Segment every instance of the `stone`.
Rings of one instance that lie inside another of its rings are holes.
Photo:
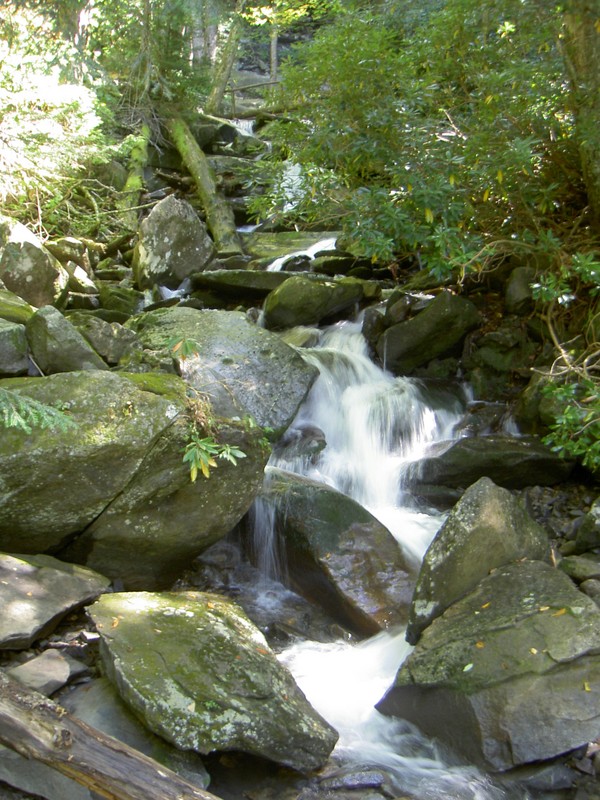
[[[202,271],[210,262],[215,254],[215,247],[205,225],[199,218],[197,213],[187,201],[169,195],[158,203],[141,223],[134,258],[134,270],[137,286],[142,289],[151,287],[156,284],[161,284],[171,288],[177,288],[183,280],[194,272]]]
[[[127,704],[150,729],[179,748],[204,753],[220,750],[242,751],[263,757],[300,771],[316,770],[326,762],[338,735],[311,707],[287,670],[279,663],[260,632],[234,603],[219,595],[195,592],[153,594],[144,592],[106,594],[89,611],[101,634],[101,653],[107,674]]]
[[[221,269],[219,270],[208,270],[198,273],[194,273],[191,277],[192,290],[206,289],[213,290],[225,297],[235,301],[245,300],[255,302],[261,301],[271,292],[292,276],[286,271],[272,272],[256,270],[234,269]]]
[[[525,315],[531,311],[533,304],[533,295],[531,286],[534,281],[536,276],[536,268],[523,266],[513,269],[505,285],[505,303],[506,311],[510,314]]]
[[[33,690],[49,696],[63,687],[73,679],[88,671],[85,664],[55,649],[49,649],[21,665],[7,670],[8,674]]]
[[[8,217],[0,216],[0,276],[5,288],[32,306],[39,308],[46,305],[61,305],[66,296],[69,277],[68,273],[56,258],[45,249],[37,238],[28,228]]]
[[[600,580],[600,555],[588,553],[583,555],[573,555],[562,558],[559,563],[558,567],[576,582],[581,583],[588,580]]]
[[[44,375],[81,370],[107,370],[108,366],[86,340],[59,310],[51,306],[43,306],[29,320],[26,328],[27,336],[33,359]]]
[[[423,630],[457,600],[471,591],[492,570],[504,564],[524,558],[549,561],[551,553],[548,536],[545,531],[527,512],[521,502],[508,491],[495,485],[490,479],[484,477],[471,486],[451,512],[431,543],[424,557],[414,594],[406,636],[408,643],[416,644]]]
[[[469,331],[479,324],[479,314],[473,302],[444,290],[422,310],[412,318],[393,325],[385,330],[377,342],[377,353],[385,367],[398,375],[410,374],[418,367],[435,358],[452,355],[454,350],[461,344]]]
[[[404,556],[399,545],[387,528],[353,499],[328,486],[293,473],[269,467],[260,499],[275,509],[275,528],[281,538],[282,557],[292,586],[298,593],[320,606],[346,626],[364,636],[406,623],[415,581],[415,569]]]
[[[480,582],[473,592],[459,600],[426,629],[414,650],[399,670],[394,684],[376,706],[382,713],[400,717],[414,723],[428,735],[441,739],[467,760],[498,772],[518,766],[552,759],[596,739],[600,720],[600,609],[560,571],[539,561],[522,561],[499,568]]]
[[[0,317],[0,376],[5,377],[17,376],[27,374],[29,368],[28,349],[28,344],[24,325],[7,321]]]
[[[317,369],[305,363],[299,354],[276,335],[253,324],[240,312],[194,309],[177,307],[149,312],[128,322],[126,327],[135,331],[145,348],[162,351],[169,350],[168,342],[180,339],[192,341],[197,349],[197,355],[180,363],[180,368],[191,386],[216,398],[224,393],[236,404],[239,415],[250,414],[259,426],[272,429],[274,439],[286,430],[317,376]],[[219,406],[215,399],[212,405]]]
[[[109,588],[110,580],[84,567],[64,563],[50,556],[10,555],[3,552],[0,556],[0,605],[4,611],[0,618],[0,649],[27,649],[32,643],[49,634],[69,611],[90,602]]]
[[[293,253],[311,251],[322,242],[329,242],[339,236],[339,232],[314,232],[306,231],[302,232],[290,231],[268,233],[260,231],[242,235],[244,250],[256,259],[274,259],[286,256]]]
[[[135,352],[141,351],[142,347],[135,333],[116,322],[108,322],[92,314],[81,312],[73,312],[68,315],[68,320],[80,332],[93,348],[103,359],[108,365],[115,365]]]
[[[35,308],[14,293],[0,288],[0,318],[10,322],[25,324],[35,312]]]
[[[265,301],[263,318],[266,328],[289,328],[294,326],[315,324],[355,305],[363,299],[364,293],[361,281],[351,278],[332,279],[328,280],[297,275],[288,280],[268,295]]]
[[[144,294],[130,287],[117,285],[109,282],[98,281],[100,303],[103,308],[107,310],[120,313],[126,318],[134,315],[140,313],[144,306],[145,299]]]

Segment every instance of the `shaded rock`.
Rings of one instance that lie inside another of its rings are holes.
[[[364,294],[361,282],[351,278],[344,278],[337,280],[314,279],[297,275],[291,278],[267,296],[264,307],[264,325],[269,328],[289,328],[298,325],[309,325],[314,324],[356,304],[362,300]]]
[[[184,363],[186,380],[200,391],[210,394],[224,391],[236,401],[239,415],[251,414],[259,426],[273,429],[275,436],[284,431],[291,422],[318,373],[316,368],[305,363],[295,350],[287,345],[277,336],[249,322],[242,313],[177,307],[149,312],[129,322],[127,326],[136,332],[145,347],[152,350],[165,350],[169,341],[179,337],[196,343],[198,355]]]
[[[158,203],[140,225],[139,238],[134,257],[134,268],[137,285],[141,288],[148,288],[155,284],[162,284],[175,289],[187,276],[204,269],[214,256],[215,246],[204,224],[188,202],[170,195]]]
[[[14,293],[31,305],[38,308],[50,304],[60,305],[66,296],[69,275],[58,260],[45,249],[34,235],[24,225],[0,214],[0,277],[6,289]]]
[[[12,292],[0,288],[0,318],[12,322],[25,324],[30,318],[34,314],[35,310],[31,305]]]
[[[600,609],[561,572],[543,563],[526,561],[503,566],[481,581],[472,593],[457,602],[431,624],[398,673],[395,683],[376,707],[382,712],[413,721],[427,734],[442,739],[469,760],[495,770],[505,770],[523,764],[549,759],[579,747],[596,738],[600,719],[600,655]]]
[[[205,289],[213,290],[233,300],[247,299],[253,301],[262,300],[272,291],[278,287],[291,276],[286,272],[274,272],[254,270],[223,269],[221,270],[212,270],[194,274],[191,278],[192,290]]]
[[[483,476],[487,476],[500,486],[517,489],[532,485],[552,485],[568,479],[573,467],[573,463],[562,459],[536,438],[527,436],[517,437],[498,435],[470,437],[436,445],[428,451],[423,459],[415,463],[410,479],[417,491],[426,485],[441,485],[449,487],[465,488]]]
[[[158,594],[136,593],[106,595],[89,610],[102,636],[101,652],[107,672],[125,701],[145,722],[149,728],[178,747],[204,753],[216,750],[236,750],[258,755],[299,770],[312,770],[324,764],[336,741],[338,735],[311,707],[289,673],[277,660],[262,635],[236,605],[218,595],[187,592]]]
[[[83,312],[74,312],[69,314],[68,319],[84,337],[98,354],[110,365],[116,365],[124,358],[133,352],[141,350],[141,345],[135,333],[116,322],[110,323],[94,315]]]
[[[414,585],[414,570],[406,560],[397,542],[388,530],[357,502],[326,485],[283,470],[268,468],[261,498],[275,507],[275,526],[280,536],[290,580],[295,591],[324,608],[330,614],[362,634],[370,634],[406,621]]]
[[[129,287],[116,285],[111,283],[99,282],[99,296],[101,305],[104,309],[120,313],[125,318],[132,316],[140,312],[144,305],[144,297],[143,293]]]
[[[0,649],[25,649],[38,639],[48,634],[69,611],[90,602],[109,587],[110,583],[108,579],[83,567],[63,563],[49,556],[29,556],[0,554],[0,604],[3,610],[0,620]]]
[[[387,328],[377,342],[377,354],[386,367],[396,374],[409,374],[420,366],[435,358],[449,355],[463,340],[468,332],[479,323],[479,315],[473,303],[448,291],[443,291],[414,317]]]
[[[600,580],[600,555],[588,554],[583,555],[573,555],[561,559],[558,566],[564,572],[576,582],[581,583],[588,580]]]
[[[27,324],[27,337],[34,361],[44,375],[81,370],[107,370],[107,365],[74,326],[58,310],[51,306],[44,306],[33,315]]]
[[[505,306],[508,313],[512,314],[523,315],[528,313],[531,309],[533,305],[533,297],[531,285],[535,279],[536,271],[534,267],[516,267],[511,273],[505,285]]]
[[[426,552],[415,589],[406,636],[408,643],[415,644],[424,629],[458,599],[470,592],[492,569],[519,559],[550,560],[550,544],[545,530],[529,516],[521,502],[508,491],[495,485],[489,478],[482,478],[467,490],[438,532]]]
[[[28,351],[28,345],[24,325],[12,322],[5,321],[0,316],[0,375],[7,377],[26,374],[29,368]]]
[[[6,671],[12,676],[30,688],[49,696],[67,684],[74,678],[86,672],[88,668],[82,662],[58,651],[50,649],[44,651],[39,655],[22,664]]]
[[[589,513],[586,514],[577,528],[574,553],[579,554],[593,549],[600,548],[600,497],[594,501],[591,507]]]

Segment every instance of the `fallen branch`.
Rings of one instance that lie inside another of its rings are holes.
[[[167,768],[132,748],[86,724],[46,697],[27,688],[0,670],[0,743],[26,757],[40,761],[108,800],[219,800],[216,796],[194,786]]]

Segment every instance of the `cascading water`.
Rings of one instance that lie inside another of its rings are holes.
[[[345,321],[323,332],[319,348],[302,351],[303,357],[318,367],[320,374],[286,437],[292,443],[305,435],[326,441],[323,451],[284,446],[273,455],[271,464],[322,481],[353,497],[388,527],[408,556],[419,561],[443,520],[442,514],[417,510],[408,493],[405,478],[408,468],[431,442],[452,438],[454,428],[464,413],[467,397],[460,391],[431,391],[421,381],[395,377],[377,367],[368,357],[368,348],[357,323]],[[392,683],[398,668],[411,649],[404,639],[404,631],[380,634],[358,645],[345,642],[326,644],[307,642],[296,644],[280,655],[315,708],[337,729],[341,737],[333,755],[344,764],[384,770],[394,792],[410,792],[411,796],[423,800],[497,800],[508,795],[475,768],[449,765],[448,757],[442,757],[436,747],[407,722],[383,717],[373,707]],[[255,508],[256,560],[271,578],[282,578],[270,507],[263,505]]]

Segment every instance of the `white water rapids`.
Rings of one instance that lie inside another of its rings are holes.
[[[443,520],[441,513],[417,511],[407,491],[405,477],[411,464],[416,461],[427,444],[448,438],[464,412],[466,399],[460,390],[431,392],[420,381],[394,377],[372,363],[358,323],[344,322],[323,331],[319,348],[302,352],[304,358],[318,366],[320,374],[291,429],[322,429],[327,445],[319,455],[273,458],[271,464],[322,481],[353,497],[388,527],[408,557],[419,561]],[[450,763],[440,750],[407,722],[384,717],[373,707],[392,683],[398,667],[411,650],[402,631],[380,634],[360,644],[306,642],[294,645],[280,655],[313,706],[334,726],[341,736],[333,755],[346,765],[384,770],[395,792],[407,792],[419,800],[499,800],[508,796],[477,769]],[[281,577],[281,568],[272,530],[272,512],[263,505],[256,513],[255,531],[260,541],[253,543],[259,552],[259,564],[270,579]]]

